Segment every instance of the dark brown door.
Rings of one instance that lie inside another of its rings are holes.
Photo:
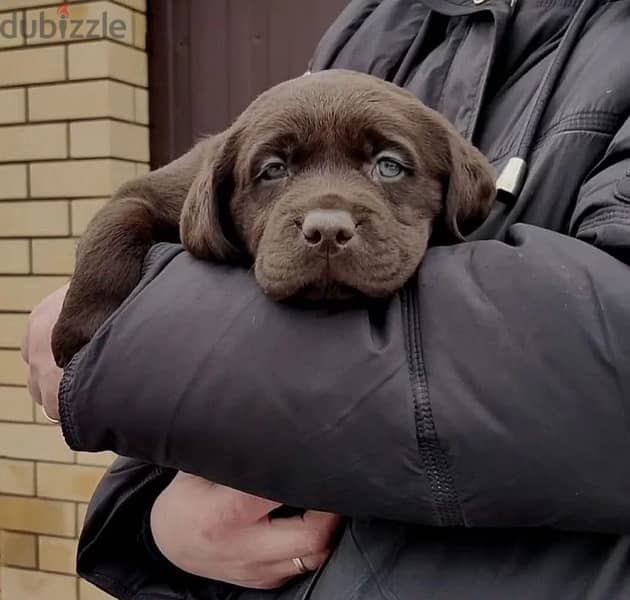
[[[320,36],[346,4],[348,0],[151,0],[148,5],[151,136],[152,167],[157,168],[184,153],[199,136],[223,130],[243,108],[259,93],[274,84],[303,73]]]

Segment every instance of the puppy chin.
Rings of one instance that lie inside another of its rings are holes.
[[[283,272],[278,269],[268,269],[263,258],[259,255],[255,262],[254,272],[257,283],[264,293],[271,299],[275,301],[283,301],[293,296],[309,282]]]
[[[376,285],[366,285],[362,282],[354,284],[353,278],[346,278],[342,276],[335,276],[331,273],[320,273],[316,276],[308,277],[298,271],[290,275],[286,274],[280,279],[269,278],[257,264],[256,273],[257,282],[265,294],[275,301],[294,301],[316,305],[325,304],[326,306],[342,304],[350,304],[363,299],[388,297],[397,291],[405,281],[398,276],[387,282],[381,282]]]
[[[323,281],[309,284],[299,290],[294,296],[295,299],[317,304],[322,303],[328,304],[333,303],[349,303],[355,301],[363,296],[357,289],[342,283],[333,280],[331,281]]]
[[[277,254],[262,252],[257,256],[255,267],[255,276],[258,284],[267,296],[275,301],[296,300],[309,303],[324,304],[352,303],[357,300],[386,298],[396,293],[414,273],[422,258],[424,251],[416,251],[412,257],[395,251],[395,259],[390,261],[377,260],[373,261],[359,255],[339,257],[333,260],[327,260],[320,257],[315,260],[295,252],[290,259],[284,255],[280,261]]]
[[[283,301],[292,299],[312,303],[324,303],[350,301],[360,296],[358,290],[338,281],[328,273],[323,265],[318,268],[311,264],[310,268],[285,270],[281,272],[266,268],[265,261],[259,257],[255,266],[255,275],[257,283],[268,297],[275,301]]]
[[[310,280],[298,275],[277,280],[272,280],[267,278],[257,270],[256,275],[257,283],[268,297],[275,301],[283,301],[294,300],[298,302],[305,302],[311,304],[323,304],[351,302],[363,296],[357,289],[332,279],[320,278]]]

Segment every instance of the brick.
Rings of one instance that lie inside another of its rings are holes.
[[[146,87],[148,83],[148,66],[147,55],[144,51],[124,46],[114,42],[105,40],[94,42],[90,42],[71,45],[68,50],[69,56],[69,79],[91,79],[112,78],[117,79],[133,84]]]
[[[96,213],[108,202],[108,198],[102,198],[100,199],[90,199],[72,200],[71,206],[72,235],[79,236],[83,234],[87,226]]]
[[[111,38],[123,43],[131,44],[133,37],[133,20],[132,13],[126,8],[107,1],[74,4],[69,10],[71,20],[82,20],[83,24],[77,31],[66,21],[65,29],[59,25],[62,20],[56,15],[57,5],[49,8],[26,11],[27,23],[31,23],[34,18],[39,25],[40,13],[44,15],[44,19],[51,22],[44,31],[38,26],[33,29],[36,35],[28,36],[26,41],[28,45],[68,41],[73,41],[79,39]],[[111,25],[116,20],[122,21],[123,25],[116,25],[116,29],[112,30]],[[88,21],[98,20],[99,26],[93,27]],[[103,13],[107,14],[104,27]]]
[[[25,106],[26,92],[22,87],[21,89],[16,89],[0,90],[0,123],[4,124],[25,122],[26,117]]]
[[[0,237],[34,237],[63,236],[69,234],[69,206],[67,201],[38,201],[34,202],[0,202]]]
[[[17,11],[0,13],[0,31],[3,35],[0,35],[0,49],[22,46],[24,43],[24,39],[23,30],[21,26],[21,12]],[[1,8],[5,8],[3,3]]]
[[[37,492],[39,496],[56,499],[86,502],[90,500],[96,486],[105,472],[105,468],[73,465],[66,465],[46,463],[38,463],[36,472],[37,476]]]
[[[13,348],[20,349],[28,320],[27,315],[21,314],[0,314],[0,347],[5,348]],[[1,254],[3,241],[0,240],[0,252]],[[0,403],[3,398],[2,393],[0,393]]]
[[[76,83],[68,83],[46,86],[37,86],[28,90],[29,104],[29,116],[31,121],[111,117],[129,120],[133,120],[134,112],[134,88],[122,83],[104,80]]]
[[[0,383],[11,385],[26,385],[26,367],[21,358],[19,350],[0,350]],[[9,455],[11,453],[0,453]],[[3,441],[0,441],[1,446]]]
[[[8,50],[0,51],[0,86],[6,86],[49,82],[63,80],[65,76],[65,67],[64,48],[60,46],[52,47]]]
[[[0,493],[24,495],[35,495],[34,464],[28,461],[19,461],[7,459],[0,459]]]
[[[112,157],[140,161],[149,161],[149,131],[147,127],[108,120],[73,122],[70,127],[71,153],[72,158],[89,157]]]
[[[14,496],[0,496],[0,528],[29,532],[70,537],[74,536],[76,531],[75,524],[75,507],[74,503]]]
[[[3,600],[40,600],[44,599],[57,600],[77,600],[77,593],[76,578],[72,576],[55,574],[19,569],[5,568],[3,572],[2,585]]]
[[[75,455],[65,444],[59,427],[50,427],[34,424],[0,423],[0,455],[33,460],[58,461],[72,463]]]
[[[79,532],[82,530],[85,520],[88,504],[86,503],[78,503],[77,506],[77,531]]]
[[[30,255],[29,242],[26,240],[0,240],[0,274],[11,274],[28,273],[30,269]],[[1,324],[2,315],[0,315],[0,346],[4,345],[1,342],[3,335]]]
[[[26,165],[0,165],[0,199],[11,199],[26,198],[27,194],[27,169]],[[2,227],[2,220],[0,217],[0,230]]]
[[[0,531],[0,564],[28,568],[35,568],[37,563],[36,556],[36,537],[33,535],[17,533],[5,531]]]
[[[77,461],[79,464],[99,466],[109,467],[113,461],[116,457],[115,453],[110,452],[90,453],[82,452],[77,454]]]
[[[33,273],[40,274],[73,274],[75,258],[76,240],[72,239],[40,239],[32,241],[33,267]]]
[[[66,125],[62,124],[48,124],[42,125],[8,126],[0,127],[0,161],[26,161],[44,159],[66,158],[67,154]]]
[[[66,284],[68,277],[40,276],[34,277],[0,276],[0,311],[30,311],[43,299],[52,292]]]
[[[2,0],[2,10],[9,10],[17,8],[28,8],[36,6],[49,5],[56,4],[54,3],[60,4],[55,0]]]
[[[132,163],[110,159],[34,163],[30,164],[31,188],[31,196],[36,197],[76,197],[97,196],[109,196],[124,182],[135,177],[135,168]]]
[[[79,580],[79,600],[113,600],[113,598],[104,592],[95,587],[91,584],[84,580]]]
[[[135,121],[142,124],[149,125],[149,96],[147,90],[136,88],[135,91]]]
[[[33,403],[27,389],[23,387],[9,387],[0,385],[0,421],[8,421],[31,422],[33,418]],[[14,315],[7,315],[10,317]]]
[[[118,0],[122,3],[138,11],[146,12],[146,0]]]
[[[144,49],[146,48],[146,16],[138,13],[134,13],[133,17],[134,25],[134,45],[139,48]]]
[[[71,539],[55,537],[39,536],[39,568],[42,570],[75,575],[76,570],[76,563],[77,541]]]

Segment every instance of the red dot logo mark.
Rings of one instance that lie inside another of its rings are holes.
[[[56,12],[58,16],[63,16],[67,18],[69,17],[69,11],[66,2],[62,2],[62,4],[58,7]]]

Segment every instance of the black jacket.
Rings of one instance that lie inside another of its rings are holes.
[[[500,173],[501,201],[468,243],[430,249],[417,275],[397,297],[357,310],[331,313],[276,304],[263,297],[249,272],[198,262],[175,246],[157,246],[150,255],[142,285],[65,371],[60,397],[64,434],[75,450],[111,450],[132,458],[118,460],[94,495],[79,546],[78,573],[119,598],[216,599],[228,593],[239,600],[260,599],[612,600],[630,597],[630,488],[630,14],[630,2],[595,0],[494,0],[354,0],[329,30],[314,55],[312,70],[345,66],[398,82],[443,113],[485,153]],[[140,536],[144,514],[177,468],[293,506],[330,510],[352,517],[333,556],[320,572],[275,592],[245,591],[159,569]]]

